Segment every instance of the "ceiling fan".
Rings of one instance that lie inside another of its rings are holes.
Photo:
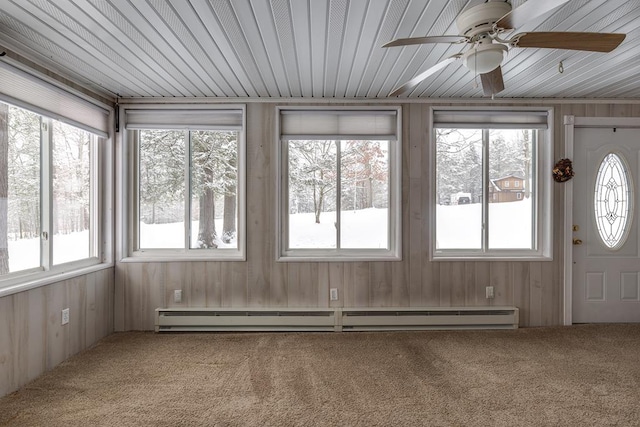
[[[452,35],[417,37],[396,39],[381,46],[388,47],[435,43],[468,44],[469,48],[438,63],[392,91],[389,96],[397,96],[409,91],[430,76],[449,65],[461,59],[466,67],[481,78],[484,96],[492,96],[504,90],[504,85],[501,65],[509,48],[549,48],[601,52],[611,52],[625,39],[625,34],[577,32],[525,32],[516,34],[508,38],[502,38],[504,33],[515,29],[536,18],[561,6],[571,0],[530,0],[512,10],[511,4],[506,1],[486,1],[463,11],[455,21],[461,35]]]

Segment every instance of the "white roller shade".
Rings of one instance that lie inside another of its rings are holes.
[[[379,140],[397,140],[397,110],[281,110],[281,137],[286,140],[307,139],[356,139]]]
[[[433,119],[433,126],[436,128],[457,128],[480,129],[548,129],[548,112],[544,110],[536,111],[522,110],[524,111],[502,110],[488,110],[434,110]]]
[[[9,104],[32,111],[43,116],[55,119],[98,135],[104,137],[108,137],[109,110],[99,106],[61,88],[3,62],[0,62],[0,100]]]
[[[241,131],[243,128],[243,109],[125,109],[125,126],[127,130],[146,129],[165,129],[220,130]]]

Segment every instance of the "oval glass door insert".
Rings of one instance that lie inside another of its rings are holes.
[[[609,153],[604,158],[599,167],[595,185],[595,195],[594,199],[595,221],[602,242],[610,249],[617,249],[621,247],[626,239],[631,222],[631,207],[630,200],[632,196],[630,181],[626,164],[620,156],[614,153]]]

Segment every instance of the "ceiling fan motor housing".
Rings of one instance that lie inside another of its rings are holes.
[[[512,7],[510,3],[493,1],[477,5],[462,12],[457,19],[456,22],[460,34],[469,37],[484,33],[491,33],[494,25],[498,20],[511,11]]]
[[[481,43],[465,52],[462,57],[464,65],[470,70],[476,74],[484,74],[494,70],[499,66],[500,66],[508,50],[507,46],[501,44],[491,43]]]

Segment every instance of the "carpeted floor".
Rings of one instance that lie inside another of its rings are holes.
[[[0,398],[0,426],[573,426],[640,426],[640,325],[595,325],[570,327],[523,329],[512,331],[471,331],[360,333],[183,334],[121,333],[112,335],[13,394]]]

